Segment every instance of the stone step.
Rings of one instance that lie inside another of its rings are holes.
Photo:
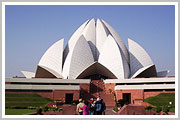
[[[115,106],[114,95],[112,94],[113,95],[109,94],[111,95],[108,94],[108,96],[105,92],[105,85],[103,81],[104,80],[92,80],[90,86],[90,93],[93,98],[97,98],[97,96],[98,96],[103,99],[107,106]]]

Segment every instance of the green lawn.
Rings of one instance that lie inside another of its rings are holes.
[[[9,108],[5,109],[5,114],[8,115],[22,115],[36,112],[36,109],[7,109]]]
[[[43,106],[50,102],[52,102],[54,101],[48,98],[42,97],[40,95],[36,94],[6,94],[5,97],[5,107],[8,108],[17,107],[22,108],[26,108],[30,106],[35,107]]]
[[[153,97],[150,97],[146,99],[144,99],[144,101],[156,106],[161,106],[159,107],[166,106],[170,106],[171,108],[170,107],[170,112],[175,112],[175,93],[162,93],[158,95]],[[172,102],[172,105],[169,104],[169,102]]]

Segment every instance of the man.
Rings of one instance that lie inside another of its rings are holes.
[[[102,106],[101,99],[99,98],[97,98],[97,101],[95,105],[96,111],[96,115],[102,115]]]
[[[89,111],[89,115],[93,115],[95,112],[94,113],[95,109],[95,105],[94,100],[95,99],[91,98],[89,103],[88,106],[90,108]]]
[[[79,109],[79,107],[83,107],[85,105],[82,100],[83,99],[79,99],[79,104],[77,104],[77,107],[76,112],[80,115],[84,114],[83,113],[83,110],[81,109]]]
[[[102,115],[105,115],[106,106],[104,101],[102,100],[104,99],[101,99],[102,107]]]

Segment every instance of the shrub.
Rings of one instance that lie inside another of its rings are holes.
[[[161,112],[161,108],[162,107],[158,106],[155,108],[155,112],[160,113]]]
[[[118,102],[118,104],[122,105],[120,106],[122,107],[125,103],[126,101],[122,99],[119,99]]]
[[[31,109],[35,109],[37,108],[33,106],[29,106],[26,108]]]
[[[73,100],[72,103],[73,104],[77,105],[79,102],[79,100]]]
[[[58,111],[61,112],[64,110],[61,108],[59,108]]]
[[[169,107],[167,106],[163,106],[162,111],[166,113],[166,115],[169,111]]]
[[[118,112],[118,108],[116,106],[114,109],[113,107],[113,111]]]
[[[44,112],[47,112],[48,111],[48,107],[46,105],[44,108]]]
[[[144,108],[146,109],[145,110],[149,111],[152,110],[153,107],[152,106],[148,106]]]
[[[41,108],[37,108],[37,113],[38,115],[42,115],[42,108],[40,107]]]

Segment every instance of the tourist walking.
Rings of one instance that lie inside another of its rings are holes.
[[[83,110],[83,115],[89,115],[89,112],[88,101],[85,101],[84,104],[86,104],[82,107],[79,107],[79,109]]]
[[[79,99],[79,104],[77,104],[77,107],[76,112],[80,115],[84,114],[83,113],[83,110],[81,109],[79,109],[79,107],[83,107],[85,105],[82,100],[83,99]]]

